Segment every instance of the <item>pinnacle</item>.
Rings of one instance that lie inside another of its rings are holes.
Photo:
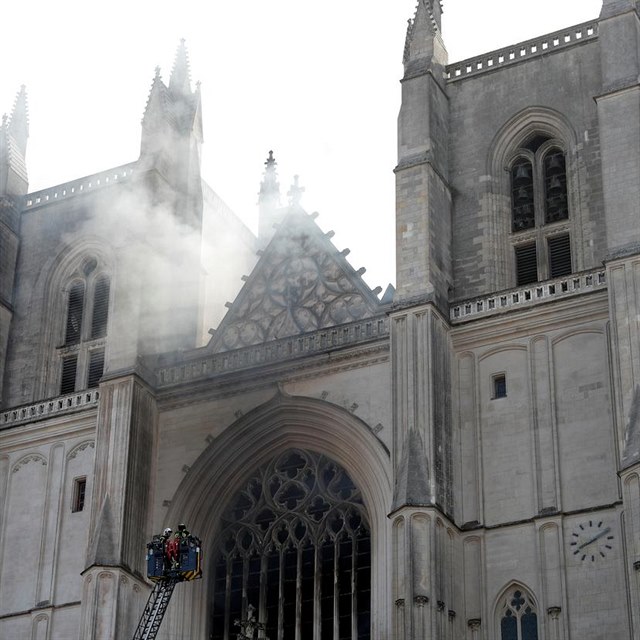
[[[191,94],[190,77],[190,68],[187,49],[184,39],[181,39],[180,43],[177,49],[173,67],[170,78],[169,85],[169,89],[172,94]]]
[[[272,150],[270,150],[267,159],[264,163],[265,167],[264,177],[260,187],[259,201],[263,202],[266,198],[276,195],[279,199],[279,184],[277,180],[277,172],[276,168],[277,164]]]

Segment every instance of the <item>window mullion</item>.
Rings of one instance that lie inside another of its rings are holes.
[[[314,590],[313,613],[313,640],[320,640],[321,634],[321,596],[322,598],[321,581],[322,573],[320,567],[320,552],[322,545],[319,539],[316,542],[314,552]]]
[[[351,609],[351,616],[352,640],[357,640],[358,633],[357,616],[357,599],[356,578],[357,560],[356,535],[354,531],[351,540],[352,549],[351,566],[351,592],[352,596]]]
[[[261,555],[261,558],[259,592],[258,617],[258,621],[262,623],[266,623],[267,601],[267,579],[268,573],[267,569],[268,563],[268,554],[264,548]],[[262,631],[259,631],[258,637],[262,638],[266,637],[266,630]]]
[[[250,557],[249,554],[243,555],[242,591],[241,606],[241,611],[240,620],[248,620],[247,612],[248,600],[248,596],[249,568],[249,561]]]
[[[279,595],[278,610],[277,640],[283,640],[284,632],[284,565],[285,547],[283,546],[278,550],[279,554],[279,580],[278,591]]]
[[[301,640],[302,614],[302,548],[301,543],[299,543],[296,550],[296,592],[295,615],[295,640]]]
[[[224,629],[224,640],[230,640],[230,614],[231,592],[232,562],[231,555],[227,559],[226,573],[225,594],[225,606]]]
[[[333,584],[333,640],[339,640],[339,563],[339,550],[338,535],[334,540],[334,551]]]

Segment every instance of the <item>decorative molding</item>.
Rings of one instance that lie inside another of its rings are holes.
[[[395,601],[395,606],[399,608],[404,607],[405,603],[405,599],[404,598],[400,598],[396,600]]]
[[[66,457],[67,460],[69,460],[77,457],[78,454],[88,448],[95,449],[95,444],[93,440],[89,441],[85,441],[77,445],[70,450]]]
[[[552,619],[556,620],[559,618],[561,611],[561,607],[557,606],[552,606],[547,609],[547,613],[549,614]]]
[[[24,466],[30,462],[40,462],[43,466],[47,466],[47,461],[42,455],[38,454],[29,454],[20,459],[12,468],[12,473],[16,473],[20,468]]]
[[[385,315],[371,318],[358,322],[346,324],[239,349],[212,354],[204,349],[199,352],[200,357],[195,357],[186,361],[159,368],[157,372],[159,388],[165,388],[175,384],[208,379],[231,372],[251,369],[277,363],[298,360],[304,357],[332,352],[339,349],[361,345],[382,339],[388,344],[389,332],[389,318]],[[336,359],[332,359],[332,365],[339,366]]]
[[[437,604],[438,611],[443,612],[445,609],[445,602],[438,599]]]
[[[479,630],[481,626],[481,619],[479,618],[472,618],[467,621],[467,624],[469,628],[473,631]]]
[[[429,603],[429,597],[425,595],[417,595],[415,596],[414,597],[414,603],[419,606],[423,606]]]

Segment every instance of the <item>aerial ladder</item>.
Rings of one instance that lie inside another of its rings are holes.
[[[152,541],[147,544],[147,577],[155,583],[132,640],[154,640],[156,637],[177,582],[193,581],[202,577],[201,559],[202,561],[201,541],[197,537],[190,534],[184,524],[180,524],[175,534],[169,529],[165,529],[162,535],[154,535]]]

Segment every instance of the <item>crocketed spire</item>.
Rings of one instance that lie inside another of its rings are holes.
[[[441,22],[442,8],[440,0],[418,0],[413,20],[408,21],[403,60],[405,65],[411,61],[416,59],[423,58],[427,55],[431,55],[434,47],[430,44],[434,37],[440,34],[441,30]]]
[[[181,39],[177,49],[171,74],[169,84],[169,89],[172,95],[180,94],[187,95],[191,95],[190,74],[190,68],[187,49],[184,39]]]
[[[28,178],[26,164],[26,148],[29,132],[26,90],[23,84],[17,95],[10,116],[4,115],[0,127],[0,196],[17,196],[24,195],[28,188]]]

